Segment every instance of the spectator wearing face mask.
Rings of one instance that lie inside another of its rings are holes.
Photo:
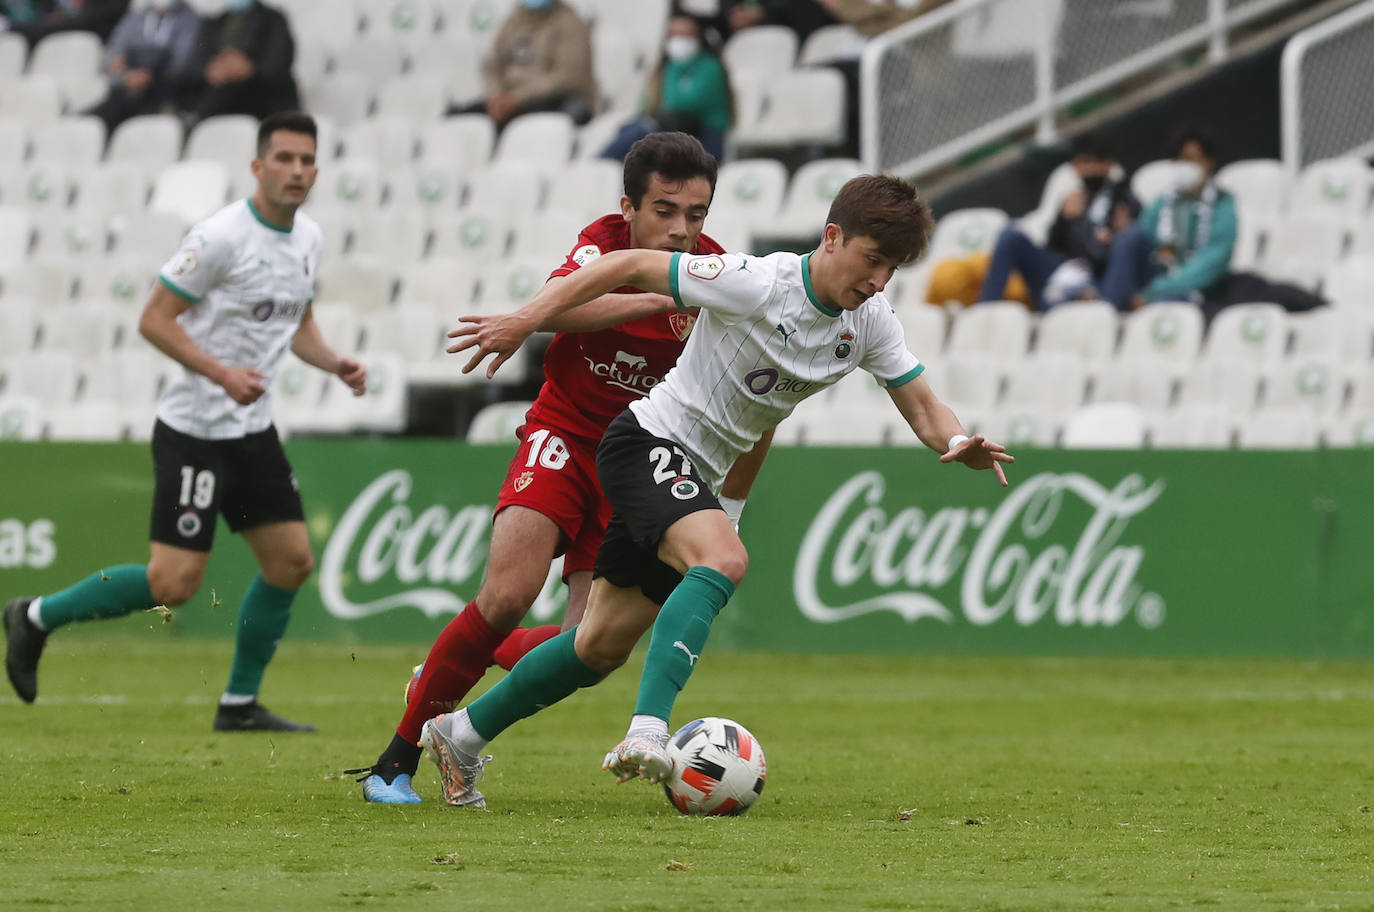
[[[676,15],[669,20],[662,56],[645,93],[644,112],[639,118],[625,125],[602,153],[603,157],[622,160],[635,141],[651,133],[661,131],[679,131],[694,135],[717,161],[722,157],[726,134],[732,123],[733,99],[725,69],[719,58],[703,45],[698,24],[692,17]]]
[[[1213,139],[1202,130],[1190,128],[1179,133],[1173,145],[1173,157],[1178,165],[1174,187],[1161,195],[1143,213],[1137,225],[1121,233],[1112,249],[1100,287],[1102,297],[1124,310],[1137,308],[1147,302],[1187,300],[1202,305],[1225,294],[1226,279],[1238,228],[1234,198],[1216,184],[1213,178],[1218,164]]]
[[[521,0],[502,24],[483,66],[484,100],[472,105],[451,108],[449,113],[487,113],[500,128],[520,114],[543,111],[560,111],[568,114],[578,125],[587,123],[595,110],[596,92],[589,27],[564,0]]]
[[[1013,271],[1021,276],[1035,309],[1044,310],[1081,295],[1104,274],[1115,237],[1129,226],[1140,210],[1109,144],[1097,135],[1085,134],[1073,140],[1070,163],[1080,182],[1080,188],[1066,196],[1044,247],[1037,245],[1014,225],[1003,230],[996,244],[977,300],[984,301],[1004,299],[1004,289]]]
[[[178,89],[179,106],[188,125],[212,116],[226,114],[247,114],[261,119],[279,111],[299,109],[299,98],[291,70],[294,58],[294,42],[285,16],[278,10],[256,0],[225,0],[223,14],[204,20],[197,41],[197,53]]]
[[[107,98],[89,112],[101,118],[111,133],[124,119],[137,115],[156,113],[172,103],[175,84],[188,74],[196,53],[196,43],[201,24],[200,16],[183,0],[148,0],[140,10],[129,12],[117,25],[106,47],[105,68],[110,87]]]

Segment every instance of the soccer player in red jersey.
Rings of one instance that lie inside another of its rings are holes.
[[[606,427],[632,401],[645,395],[676,364],[696,316],[674,310],[671,298],[625,286],[540,328],[557,333],[544,358],[545,383],[517,435],[520,442],[497,500],[485,579],[473,601],[444,628],[431,648],[395,735],[372,767],[361,769],[365,800],[380,803],[418,803],[412,782],[421,751],[417,744],[424,721],[457,705],[494,661],[508,670],[529,650],[579,621],[585,608],[597,551],[612,511],[596,479],[595,450]],[[637,247],[700,254],[725,252],[701,230],[715,189],[717,163],[688,133],[654,133],[635,143],[626,157],[620,212],[599,218],[581,231],[575,247],[548,280],[555,283],[606,252]],[[540,592],[554,557],[564,555],[563,577],[570,591],[564,625],[516,628]],[[765,455],[770,437],[738,460],[722,491],[735,520]]]

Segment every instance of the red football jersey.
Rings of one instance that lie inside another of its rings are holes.
[[[543,358],[545,382],[528,415],[530,419],[593,440],[599,440],[608,424],[631,402],[643,396],[666,375],[682,351],[696,316],[676,312],[637,319],[598,332],[557,334]],[[630,248],[629,225],[619,213],[604,216],[583,229],[563,265],[553,271],[550,277],[565,276],[604,252]],[[703,233],[691,254],[725,253],[722,247]],[[640,293],[639,289],[622,285],[618,293]]]

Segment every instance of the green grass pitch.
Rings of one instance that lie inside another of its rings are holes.
[[[368,806],[343,768],[370,763],[390,735],[410,668],[423,648],[285,644],[269,674],[264,700],[279,712],[319,724],[319,735],[221,735],[210,731],[212,708],[227,669],[229,645],[120,634],[99,639],[94,628],[56,635],[44,660],[37,705],[0,698],[4,797],[0,808],[0,909],[271,909],[696,910],[711,908],[794,910],[1374,909],[1374,680],[1369,663],[1026,660],[968,658],[706,655],[678,706],[676,723],[709,713],[735,718],[754,730],[768,754],[769,784],[750,815],[734,819],[681,818],[656,788],[639,782],[616,786],[598,763],[622,732],[633,699],[637,662],[602,685],[518,726],[493,745],[485,812],[443,807],[433,767],[424,760],[416,784],[427,803],[412,808]]]

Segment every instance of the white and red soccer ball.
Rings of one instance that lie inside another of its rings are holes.
[[[682,814],[717,816],[744,814],[757,799],[765,784],[767,769],[763,750],[757,739],[743,726],[729,719],[708,717],[687,723],[669,740],[668,753],[674,768],[664,787],[668,799]]]

